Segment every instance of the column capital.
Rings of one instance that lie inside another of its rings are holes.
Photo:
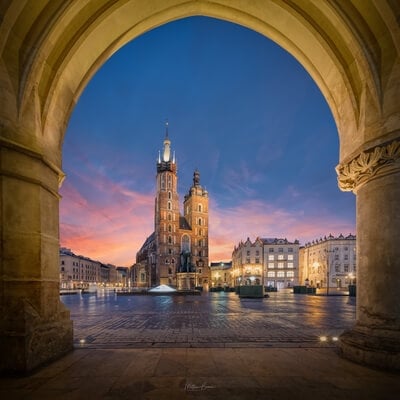
[[[355,157],[350,162],[341,163],[335,168],[338,176],[338,186],[343,191],[356,191],[364,184],[370,180],[380,176],[386,175],[394,172],[400,170],[400,139],[396,139],[391,142],[376,146],[362,152]]]

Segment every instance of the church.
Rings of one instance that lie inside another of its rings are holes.
[[[136,263],[132,269],[132,277],[133,285],[137,287],[151,287],[163,284],[175,287],[179,290],[189,290],[197,288],[207,288],[209,280],[208,265],[208,191],[200,185],[200,174],[198,170],[194,171],[192,185],[184,197],[183,206],[183,215],[180,211],[179,195],[177,190],[178,186],[177,164],[175,154],[171,148],[171,142],[168,135],[168,125],[167,123],[162,152],[159,152],[157,163],[156,188],[154,215],[154,231],[145,241],[136,256]]]

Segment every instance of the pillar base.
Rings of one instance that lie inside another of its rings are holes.
[[[376,329],[358,325],[356,324],[354,328],[343,333],[340,337],[339,347],[341,356],[355,362],[373,367],[389,370],[400,370],[400,330],[388,330]]]
[[[1,353],[0,370],[1,374],[26,374],[43,365],[64,355],[73,349],[73,325],[70,319],[70,312],[62,303],[58,304],[59,312],[46,319],[40,317],[36,311],[27,300],[22,300],[17,307],[13,307],[7,310],[7,315],[4,315],[5,324],[0,335],[0,355]]]

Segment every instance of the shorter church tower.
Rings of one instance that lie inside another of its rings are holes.
[[[196,169],[193,175],[193,183],[184,199],[184,217],[190,226],[192,231],[191,259],[197,273],[198,284],[201,286],[203,284],[203,280],[207,280],[208,274],[208,265],[209,261],[208,256],[208,191],[200,185],[200,172]]]

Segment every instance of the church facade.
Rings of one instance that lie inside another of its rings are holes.
[[[178,186],[177,165],[175,155],[172,151],[167,126],[163,149],[159,154],[157,162],[156,189],[154,216],[154,231],[146,240],[136,255],[136,263],[133,267],[132,275],[133,285],[139,287],[150,287],[164,284],[177,287],[182,290],[193,289],[197,287],[207,288],[209,283],[208,252],[208,191],[200,185],[200,174],[198,170],[194,170],[192,186],[184,197],[183,206],[183,213],[181,213]]]

